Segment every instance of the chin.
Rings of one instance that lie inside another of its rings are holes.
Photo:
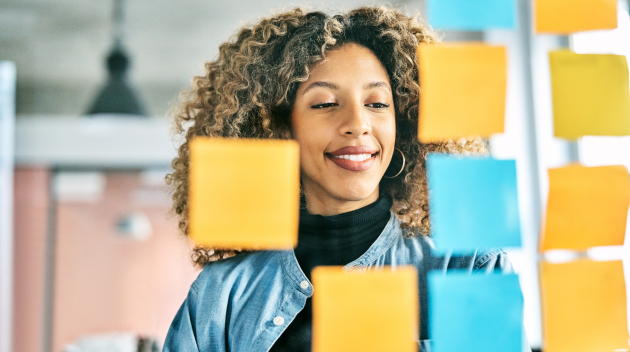
[[[335,196],[339,199],[349,201],[361,201],[368,198],[373,195],[377,188],[377,185],[371,187],[367,186],[359,186],[355,184],[347,187],[340,187],[334,190],[330,193],[337,195]]]

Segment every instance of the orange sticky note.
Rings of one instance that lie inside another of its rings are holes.
[[[617,0],[535,0],[534,6],[535,16],[534,20],[537,33],[549,33],[568,34],[573,32],[603,29],[612,29],[617,28]]]
[[[341,267],[316,267],[312,272],[314,293],[313,298],[313,352],[345,352],[349,351],[376,352],[388,351],[405,352],[417,352],[418,348],[419,317],[418,300],[418,280],[416,270],[411,267],[397,267],[393,272],[389,267],[379,271],[359,272],[344,272]]]
[[[507,66],[506,61],[506,51],[504,47],[479,44],[453,44],[449,45],[419,45],[418,50],[420,90],[419,123],[418,138],[424,143],[475,135],[486,137],[496,133],[502,133],[504,129]]]
[[[549,170],[549,193],[546,217],[543,235],[541,239],[541,250],[560,249],[586,250],[588,247],[622,245],[624,241],[628,211],[630,204],[630,176],[625,166],[586,167],[575,165]]]
[[[545,262],[541,263],[541,287],[542,295],[544,348],[546,352],[583,352],[625,350],[629,348],[628,339],[629,338],[627,321],[626,290],[621,261],[597,262],[584,259],[568,263],[556,264]]]
[[[586,135],[602,135],[617,136],[630,135],[630,95],[628,65],[625,55],[577,54],[567,50],[549,52],[553,104],[554,136],[573,140]]]
[[[294,247],[297,243],[299,208],[299,153],[298,144],[291,140],[266,140],[207,138],[197,137],[190,142],[189,233],[192,240],[198,244],[208,247],[221,248],[266,249],[286,249]]]

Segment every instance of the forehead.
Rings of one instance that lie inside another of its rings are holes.
[[[316,81],[323,79],[330,80],[341,81],[350,79],[354,81],[369,81],[380,80],[389,83],[389,79],[387,71],[381,62],[371,50],[361,45],[351,43],[344,45],[340,48],[326,52],[326,59],[319,62],[311,69],[311,73],[307,82]]]

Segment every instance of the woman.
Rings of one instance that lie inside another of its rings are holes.
[[[299,241],[294,251],[264,251],[244,253],[223,249],[194,248],[193,261],[203,269],[173,322],[165,344],[165,351],[310,351],[311,334],[310,271],[317,265],[342,265],[371,268],[387,265],[413,265],[418,269],[421,315],[420,346],[428,349],[427,272],[434,270],[461,269],[486,272],[511,270],[504,252],[498,249],[459,257],[432,255],[429,231],[425,158],[429,152],[468,154],[486,154],[485,144],[477,138],[422,145],[417,140],[419,88],[416,50],[417,44],[437,42],[436,36],[427,25],[394,9],[381,7],[365,7],[332,17],[319,12],[308,12],[298,9],[264,19],[254,25],[242,28],[233,40],[221,45],[218,59],[206,64],[206,76],[195,78],[194,91],[183,103],[175,124],[185,139],[173,164],[175,170],[168,180],[175,186],[174,209],[180,217],[180,229],[187,233],[188,142],[196,136],[251,138],[292,138],[299,142],[303,207],[300,212]]]

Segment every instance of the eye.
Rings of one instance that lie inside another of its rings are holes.
[[[319,104],[318,104],[311,106],[311,108],[316,109],[324,109],[329,108],[334,106],[338,106],[338,104],[336,103],[321,103]]]
[[[369,104],[366,104],[365,106],[378,109],[388,108],[389,106],[388,104],[382,103],[373,103]]]

